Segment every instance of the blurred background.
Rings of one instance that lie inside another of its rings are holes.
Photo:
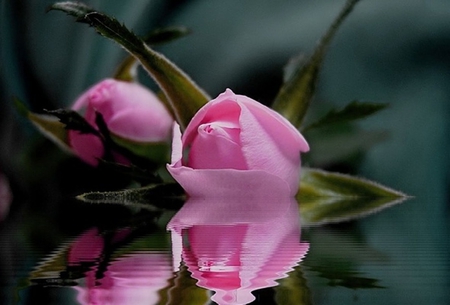
[[[389,213],[381,213],[358,223],[358,230],[369,236],[368,242],[374,245],[387,238],[393,245],[409,236],[410,242],[405,244],[404,252],[417,250],[418,244],[448,252],[449,187],[450,75],[450,2],[446,0],[361,0],[335,36],[325,58],[310,116],[322,113],[334,107],[341,107],[354,100],[388,103],[390,107],[356,125],[362,136],[358,139],[334,139],[333,146],[325,146],[311,135],[311,150],[304,160],[304,164],[355,174],[381,183],[416,197],[405,210],[395,208]],[[46,7],[54,1],[1,0],[0,24],[0,170],[8,176],[15,197],[32,198],[33,206],[48,212],[59,208],[56,202],[63,197],[88,190],[108,189],[113,184],[120,187],[121,181],[109,179],[73,158],[68,158],[54,145],[40,136],[31,125],[18,115],[12,105],[12,96],[17,96],[34,111],[68,107],[81,92],[105,77],[110,77],[126,54],[119,46],[97,34],[85,25],[76,23],[63,13],[54,11],[46,13]],[[177,25],[189,27],[192,33],[186,37],[157,48],[189,75],[213,97],[230,87],[235,93],[244,94],[269,105],[282,83],[283,67],[294,56],[310,54],[344,4],[343,0],[292,0],[278,1],[258,0],[200,1],[136,0],[129,2],[99,0],[86,3],[124,22],[127,27],[142,35],[157,27]],[[140,79],[150,86],[155,86],[143,72]],[[427,274],[430,269],[418,267],[417,276]],[[398,275],[392,277],[392,282],[409,280]],[[446,290],[447,283],[433,288]],[[12,205],[11,214],[21,207]]]

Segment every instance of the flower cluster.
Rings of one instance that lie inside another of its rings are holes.
[[[405,194],[360,178],[313,168],[334,162],[341,157],[329,152],[329,147],[361,136],[355,132],[353,121],[369,116],[384,108],[386,104],[351,102],[341,109],[331,109],[321,117],[304,120],[312,101],[322,61],[332,38],[357,1],[349,0],[311,54],[304,61],[292,60],[285,70],[284,81],[274,99],[266,105],[228,89],[213,99],[184,72],[166,57],[153,49],[153,44],[164,43],[185,35],[186,31],[180,28],[164,28],[144,36],[138,36],[117,20],[82,3],[68,1],[52,4],[49,9],[62,11],[76,18],[77,22],[88,24],[103,36],[121,45],[129,54],[112,78],[103,80],[91,87],[74,102],[71,110],[50,112],[59,118],[61,124],[27,110],[22,111],[47,136],[72,152],[89,165],[96,167],[101,159],[107,161],[108,165],[133,178],[141,186],[125,192],[143,201],[154,196],[167,199],[162,193],[168,194],[171,198],[186,194],[190,197],[240,197],[252,194],[267,194],[266,189],[298,199],[331,198],[337,203],[343,198],[353,198],[353,205],[358,212],[354,213],[349,209],[343,215],[333,212],[334,218],[320,211],[321,207],[339,210],[331,204],[315,204],[313,208],[322,216],[312,222],[326,222],[347,220],[388,205],[391,200],[380,200],[376,205],[362,212],[354,198],[404,198]],[[315,134],[319,141],[330,141],[325,145],[313,144],[317,152],[309,159],[308,166],[301,171],[301,155],[310,149],[300,130],[311,137],[310,129],[319,130]],[[139,82],[135,67],[143,67],[160,90],[155,94]],[[110,194],[95,194],[91,197],[82,195],[82,200],[93,202],[112,200]],[[351,153],[359,153],[362,145],[350,145]],[[325,153],[325,157],[314,158]],[[329,130],[334,134],[329,137]]]
[[[236,184],[245,183],[246,180],[257,181],[264,187],[264,181],[281,180],[288,192],[293,196],[297,192],[300,174],[300,153],[308,151],[308,144],[298,130],[277,112],[246,96],[235,94],[228,88],[226,91],[207,103],[195,114],[182,135],[176,122],[173,134],[172,162],[167,168],[174,179],[182,185],[189,195],[198,196],[217,194],[217,188],[227,189]],[[138,142],[159,142],[167,140],[174,124],[169,112],[155,94],[139,84],[108,79],[100,82],[85,92],[77,99],[72,108],[77,111],[84,110],[84,116],[87,122],[97,129],[96,120],[97,113],[101,114],[110,132],[125,139]],[[100,138],[92,134],[86,134],[71,130],[69,134],[69,145],[80,158],[87,163],[95,166],[105,153],[105,149]],[[124,164],[128,163],[125,157],[113,152],[116,161]]]

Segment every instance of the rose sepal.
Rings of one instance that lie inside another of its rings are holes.
[[[312,53],[308,58],[301,60],[292,60],[287,66],[285,70],[290,75],[285,75],[285,80],[273,102],[272,108],[283,115],[296,127],[300,127],[306,114],[315,93],[321,67],[328,48],[337,31],[353,9],[360,0],[347,0],[343,8],[334,20]]]

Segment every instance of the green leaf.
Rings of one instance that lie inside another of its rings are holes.
[[[139,65],[139,63],[135,57],[131,56],[127,56],[119,65],[116,70],[113,77],[115,79],[127,82],[133,82],[137,81],[138,77],[138,73],[137,69]]]
[[[364,118],[373,114],[387,107],[387,104],[379,103],[371,103],[365,102],[353,101],[347,105],[342,109],[338,110],[332,109],[324,116],[315,122],[312,123],[303,128],[303,131],[306,131],[310,129],[340,123],[344,123]]]
[[[157,29],[151,32],[143,38],[146,43],[150,45],[156,45],[166,43],[185,36],[191,32],[186,27],[167,27],[163,28]],[[139,64],[138,60],[133,56],[127,56],[122,62],[117,69],[116,73],[114,74],[114,78],[119,80],[131,82],[137,80],[137,68]]]
[[[328,172],[323,170],[307,168],[302,168],[302,173],[299,192],[297,194],[297,199],[299,203],[302,225],[307,226],[312,226],[353,220],[379,211],[383,209],[399,203],[409,198],[409,196],[403,193],[366,179],[344,174]]]
[[[92,8],[85,4],[80,2],[64,1],[66,2],[62,2],[56,3],[52,5],[47,8],[47,12],[54,9],[63,11],[70,15],[77,17],[77,21],[83,22],[83,16],[87,14],[96,11],[92,9]]]
[[[126,149],[133,154],[140,157],[151,160],[153,162],[160,164],[168,163],[170,160],[170,145],[165,142],[138,142],[111,134],[111,138],[114,143],[119,146]]]
[[[126,49],[132,55],[137,58],[150,75],[154,79],[166,96],[170,104],[176,119],[180,126],[184,129],[197,111],[211,98],[202,90],[181,70],[174,64],[162,55],[152,49],[142,40],[115,19],[101,13],[87,9],[85,5],[74,2],[63,2],[52,5],[49,9],[56,10],[60,10],[76,17],[78,22],[86,23],[93,27],[102,35],[116,42]],[[79,10],[77,5],[81,5]]]
[[[37,114],[30,111],[18,98],[14,98],[13,100],[15,107],[21,115],[28,119],[43,135],[58,145],[64,151],[71,154],[72,150],[68,144],[67,134],[67,130],[64,124],[59,121],[55,116],[51,115],[41,114]]]
[[[338,162],[348,160],[358,154],[366,151],[375,145],[387,139],[390,134],[384,130],[371,130],[371,131],[355,129],[338,129],[330,130],[326,127],[325,130],[314,130],[314,133],[308,134],[309,143],[314,152],[306,155],[302,158],[309,164],[312,164],[316,167],[323,167]]]
[[[307,54],[301,53],[299,54],[294,56],[290,58],[288,62],[283,68],[283,83],[285,83],[289,81],[294,75],[299,67],[307,65],[306,64],[308,59],[306,55]]]
[[[297,60],[298,66],[293,71],[291,66],[288,70],[291,77],[283,84],[275,98],[272,108],[284,116],[295,126],[300,127],[314,94],[320,68],[328,47],[330,43],[340,26],[359,0],[347,0],[346,4],[319,43],[311,55],[307,60]]]
[[[91,192],[79,195],[75,198],[79,200],[90,203],[107,204],[117,204],[132,207],[136,207],[154,211],[155,210],[178,210],[183,204],[185,199],[185,195],[184,191],[178,183],[163,183],[161,184],[153,184],[145,187],[128,189],[118,191],[104,192]]]
[[[188,28],[180,26],[172,26],[168,27],[156,29],[151,32],[143,38],[145,42],[149,45],[157,45],[167,43],[186,36],[192,32]]]

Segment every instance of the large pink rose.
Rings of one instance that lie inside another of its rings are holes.
[[[97,112],[101,114],[110,132],[114,135],[131,141],[148,143],[149,142],[166,142],[170,136],[173,120],[169,112],[155,94],[140,84],[121,81],[110,79],[106,79],[92,87],[80,96],[73,105],[72,109],[76,111],[84,111],[84,117],[91,125],[97,128],[95,121]],[[97,136],[90,134],[82,134],[77,131],[69,131],[69,144],[74,151],[83,161],[94,166],[98,165],[98,159],[103,157],[105,152],[102,141]],[[126,163],[123,157],[116,155],[117,162]]]
[[[293,195],[298,191],[300,172],[300,153],[308,151],[309,147],[306,141],[296,128],[277,112],[246,96],[235,94],[228,89],[215,99],[210,101],[199,110],[190,122],[182,136],[177,125],[174,129],[172,156],[172,163],[167,167],[173,177],[186,191],[190,196],[217,196],[217,190],[228,190],[238,195],[240,191],[245,192],[250,188],[246,184],[259,185],[263,188],[269,182],[285,184],[289,194]]]

